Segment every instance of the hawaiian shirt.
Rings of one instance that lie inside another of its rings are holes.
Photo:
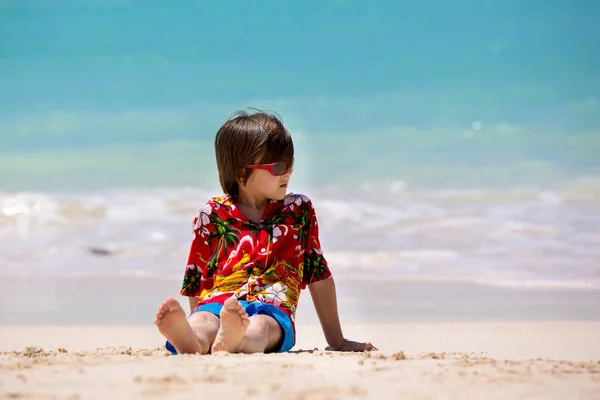
[[[310,284],[330,277],[331,273],[320,246],[316,214],[310,199],[303,195],[289,194],[282,200],[272,201],[267,205],[260,223],[255,223],[244,216],[229,196],[212,198],[198,211],[193,221],[194,235],[185,272],[181,295],[199,298],[199,305],[215,302],[222,303],[231,296],[251,302],[256,301],[272,304],[287,314],[294,324],[300,291]]]

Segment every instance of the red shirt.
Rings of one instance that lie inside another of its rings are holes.
[[[198,212],[193,222],[194,232],[181,294],[190,297],[199,297],[199,305],[214,302],[222,303],[232,295],[250,302],[257,301],[272,304],[286,313],[294,323],[300,292],[309,284],[329,278],[331,274],[321,249],[318,232],[318,224],[315,211],[309,198],[303,195],[289,194],[282,200],[270,202],[266,207],[260,224],[251,221],[243,215],[228,196],[210,199]]]

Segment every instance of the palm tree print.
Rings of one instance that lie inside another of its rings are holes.
[[[307,236],[307,234],[310,229],[311,222],[310,217],[310,211],[308,203],[303,203],[300,207],[301,211],[299,215],[294,213],[296,220],[296,224],[299,225],[298,234],[298,239],[301,243],[305,243]]]
[[[232,226],[237,220],[235,218],[221,219],[214,211],[210,216],[211,223],[213,224],[214,230],[210,234],[208,240],[211,244],[214,239],[218,238],[220,246],[219,251],[224,250],[227,254],[228,250],[228,245],[235,246],[240,239],[239,236],[240,230]]]
[[[218,269],[218,258],[220,251],[215,251],[212,256],[206,265],[206,273],[209,278],[213,276],[214,274]]]
[[[252,236],[254,236],[260,229],[260,228],[259,224],[257,224],[251,221],[247,221],[242,223],[242,229],[246,229],[249,231],[249,235]]]
[[[269,235],[272,239],[273,233],[273,231],[276,226],[279,225],[285,224],[286,220],[286,218],[290,216],[290,213],[278,213],[280,214],[276,214],[264,222],[266,223],[263,224],[263,228]]]
[[[328,274],[329,269],[326,261],[323,255],[319,251],[315,249],[311,249],[309,253],[305,255],[304,268],[303,275],[304,273],[303,279],[306,283],[310,283],[314,280],[320,280]]]
[[[218,216],[214,211],[210,216],[211,223],[213,224],[214,230],[210,233],[208,241],[211,245],[213,241],[218,238],[217,248],[207,264],[208,277],[212,277],[218,268],[218,263],[223,250],[226,256],[229,253],[228,246],[235,246],[239,240],[240,230],[232,226],[237,220],[234,218],[223,219]]]
[[[257,265],[251,265],[245,268],[246,274],[249,277],[253,275],[260,275],[262,266],[262,264],[260,261],[255,264]]]
[[[200,291],[201,281],[201,270],[198,265],[192,264],[187,269],[184,277],[181,294],[196,293]]]

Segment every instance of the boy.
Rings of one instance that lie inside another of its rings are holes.
[[[173,354],[190,353],[205,354],[218,351],[247,353],[288,352],[295,344],[295,314],[301,288],[309,288],[329,349],[339,351],[377,350],[372,344],[345,340],[339,322],[334,281],[320,247],[317,219],[310,199],[302,195],[286,194],[293,169],[294,153],[292,138],[279,119],[263,112],[252,114],[238,112],[218,130],[215,140],[216,158],[220,182],[226,196],[210,199],[198,212],[193,222],[194,232],[181,294],[189,297],[191,315],[187,316],[177,301],[169,297],[157,311],[155,323],[167,340],[167,347]]]

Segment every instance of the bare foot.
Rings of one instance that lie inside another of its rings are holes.
[[[196,335],[189,324],[185,313],[178,301],[172,298],[167,298],[160,307],[156,315],[155,323],[160,331],[175,348],[179,354],[194,353],[203,353],[201,346]]]
[[[214,343],[211,350],[212,353],[220,351],[231,352],[236,352],[239,348],[243,337],[250,322],[247,314],[245,310],[235,297],[231,297],[224,302],[220,315],[221,324]]]

